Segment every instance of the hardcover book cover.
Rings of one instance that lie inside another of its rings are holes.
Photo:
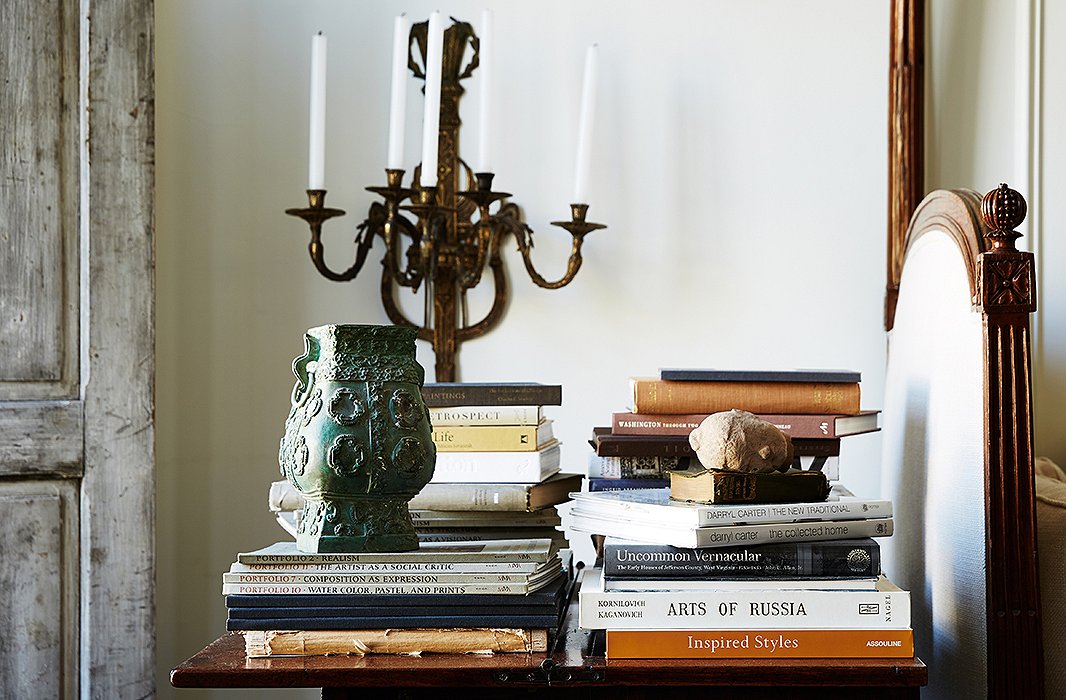
[[[860,387],[859,383],[803,382],[711,382],[667,381],[650,378],[632,378],[631,382],[633,412],[653,414],[707,414],[737,409],[757,414],[856,414],[860,413]]]
[[[459,616],[452,616],[437,614],[424,616],[352,617],[326,617],[254,619],[228,617],[225,629],[231,631],[254,630],[343,630],[436,628],[535,627],[553,629],[559,625],[559,614],[537,615],[493,615],[483,614]]]
[[[662,368],[660,372],[660,379],[674,381],[776,382],[815,382],[838,383],[857,383],[861,381],[861,373],[853,370],[827,369],[756,370],[730,370],[707,368]]]
[[[696,527],[742,523],[769,522],[791,522],[801,520],[854,520],[868,518],[892,517],[893,513],[892,502],[886,499],[863,499],[855,496],[842,486],[834,486],[825,500],[814,502],[755,504],[706,504],[672,499],[669,488],[644,488],[613,492],[581,492],[572,494],[576,507],[584,513],[682,527]]]
[[[609,629],[606,634],[606,656],[610,659],[644,659],[661,658],[684,659],[745,658],[910,658],[914,656],[913,632],[909,630],[886,629],[868,630],[735,630],[702,631],[680,630],[665,631]]]
[[[384,608],[415,608],[422,607],[435,609],[456,608],[469,610],[487,607],[505,607],[517,605],[556,608],[565,600],[569,580],[566,576],[544,588],[524,595],[486,594],[440,594],[396,596],[388,595],[331,596],[313,595],[227,595],[226,603],[227,608],[247,608],[252,607],[275,608],[332,607],[340,606],[353,611],[352,616],[358,614],[357,610],[380,611]]]
[[[868,538],[811,542],[787,542],[706,549],[672,547],[663,545],[639,543],[608,537],[603,546],[603,573],[610,578],[657,578],[673,580],[687,578],[716,579],[740,579],[837,578],[878,576],[881,572],[880,549],[875,539]]]
[[[790,470],[783,473],[748,473],[715,469],[691,468],[670,472],[670,497],[676,500],[709,503],[755,503],[768,504],[824,501],[830,493],[830,487],[826,476],[820,472]]]
[[[604,591],[599,568],[585,571],[579,594],[579,623],[582,628],[617,630],[701,630],[892,629],[909,630],[911,625],[910,595],[882,576],[875,591],[778,590],[688,591],[681,594],[675,591]]]
[[[797,443],[802,438],[811,442],[878,431],[878,410],[866,410],[854,415],[832,414],[755,414],[761,419],[773,424]],[[707,418],[710,413],[674,414],[656,414],[625,412],[614,412],[610,434],[618,436],[642,436],[664,438],[685,438]]]
[[[425,383],[421,390],[426,407],[493,406],[545,406],[562,404],[562,386],[536,383]]]

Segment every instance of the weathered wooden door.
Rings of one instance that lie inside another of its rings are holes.
[[[153,3],[141,0],[1,0],[0,11],[0,531],[0,697],[144,697],[154,690],[153,243]]]

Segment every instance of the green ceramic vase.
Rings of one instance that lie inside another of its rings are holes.
[[[306,552],[404,551],[419,548],[407,503],[432,477],[436,454],[427,410],[420,394],[425,372],[415,359],[416,328],[395,326],[330,325],[309,329],[305,336],[305,353],[292,362],[297,379],[279,453],[281,472],[307,498],[297,529],[297,549]]]

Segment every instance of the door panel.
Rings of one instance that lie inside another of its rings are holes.
[[[69,477],[81,476],[84,450],[83,421],[83,404],[79,401],[0,402],[0,476]]]
[[[80,167],[79,126],[78,4],[76,0],[6,0],[0,4],[0,27],[15,28],[0,34],[0,115],[0,233],[0,245],[8,251],[0,259],[0,399],[77,398],[78,248],[78,208]]]
[[[5,631],[0,638],[0,691],[6,697],[71,697],[75,695],[78,674],[76,594],[77,588],[76,486],[73,481],[0,483],[0,570],[0,628]]]

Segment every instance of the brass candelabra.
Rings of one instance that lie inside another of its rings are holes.
[[[587,203],[571,204],[571,220],[551,222],[572,234],[572,248],[564,276],[551,282],[537,272],[532,262],[533,234],[515,203],[506,200],[511,194],[492,190],[494,173],[473,171],[459,156],[459,103],[464,90],[460,82],[472,75],[479,62],[479,39],[469,23],[454,21],[444,34],[438,154],[438,186],[421,186],[420,166],[415,168],[410,187],[403,187],[404,169],[386,169],[386,185],[366,187],[382,199],[371,204],[366,218],[357,228],[354,263],[345,271],[337,273],[326,265],[321,234],[324,221],[345,214],[343,210],[325,207],[326,190],[307,190],[308,207],[285,210],[308,223],[311,235],[309,252],[316,269],[329,280],[346,282],[358,276],[377,237],[384,243],[380,292],[387,315],[393,324],[418,327],[418,338],[433,343],[436,381],[456,381],[456,354],[461,343],[483,335],[500,323],[507,303],[508,283],[500,248],[508,235],[513,235],[530,279],[541,288],[558,289],[572,281],[582,264],[581,247],[586,234],[606,226],[586,221]],[[465,295],[480,283],[487,265],[495,289],[492,305],[482,319],[470,323]],[[408,42],[408,69],[418,78],[425,80],[427,22],[412,25]],[[402,286],[425,295],[421,324],[406,318],[394,294]],[[464,67],[462,61],[467,45],[472,49],[470,59]],[[415,50],[421,57],[421,66],[415,59]]]

